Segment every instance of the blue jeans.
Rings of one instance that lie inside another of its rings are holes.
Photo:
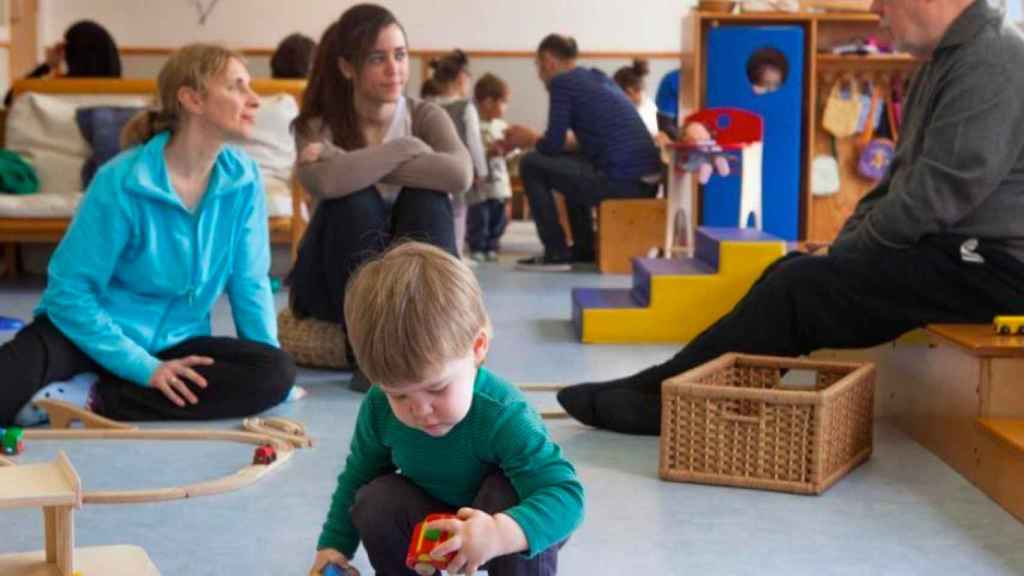
[[[505,230],[508,222],[505,202],[497,199],[489,199],[482,202],[469,206],[467,229],[467,243],[471,252],[481,252],[498,251],[499,241]]]
[[[535,151],[527,154],[520,160],[520,173],[532,215],[545,250],[545,255],[554,258],[570,258],[581,261],[592,261],[594,257],[594,242],[592,209],[605,199],[622,198],[654,198],[658,186],[638,180],[612,180],[600,172],[582,156],[576,155],[548,156]],[[559,221],[553,191],[559,191],[565,197],[570,227],[574,241],[571,253]]]
[[[368,259],[386,249],[393,240],[410,239],[431,243],[457,256],[451,201],[448,194],[429,190],[405,188],[400,193],[394,204],[389,207],[374,186],[342,197],[320,202],[303,237],[295,264],[289,276],[291,309],[299,317],[312,317],[324,321],[341,323],[344,330],[343,307],[344,293],[350,274]]]

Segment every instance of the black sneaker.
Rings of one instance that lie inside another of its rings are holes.
[[[518,260],[516,265],[516,269],[526,271],[553,272],[567,272],[572,270],[572,265],[570,257],[554,257],[546,256],[535,256]]]
[[[352,375],[349,382],[349,388],[354,391],[362,393],[366,393],[371,387],[371,382],[367,379],[365,375],[357,366],[352,366]]]

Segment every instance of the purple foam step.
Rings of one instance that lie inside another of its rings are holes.
[[[684,275],[691,276],[712,274],[716,271],[702,261],[692,258],[669,259],[647,258],[633,258],[633,280],[632,297],[639,304],[645,307],[649,305],[650,299],[651,281],[653,277],[662,276],[680,276]]]
[[[721,243],[726,241],[749,242],[780,242],[782,239],[760,230],[749,228],[717,227],[697,227],[696,234],[694,255],[696,259],[705,263],[717,272],[719,260],[719,248]]]
[[[632,297],[631,290],[627,289],[583,288],[573,288],[571,293],[572,301],[572,317],[578,339],[582,340],[583,320],[583,311],[589,309],[626,309],[643,307]]]

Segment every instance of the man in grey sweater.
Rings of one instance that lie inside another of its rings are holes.
[[[668,361],[619,380],[571,386],[558,393],[559,401],[573,417],[588,425],[627,433],[658,434],[660,430],[660,389],[662,381],[728,352],[797,356],[822,348],[861,348],[891,341],[903,333],[930,323],[983,323],[998,314],[1024,314],[1024,35],[988,0],[875,0],[874,8],[900,48],[922,60],[908,93],[901,139],[888,175],[862,199],[827,253],[791,253],[772,264],[737,306]]]

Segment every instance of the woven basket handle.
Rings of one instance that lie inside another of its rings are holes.
[[[718,406],[721,418],[728,421],[750,424],[763,424],[765,417],[764,402],[758,404],[758,415],[748,415],[735,413],[722,404]]]
[[[751,416],[735,414],[726,412],[722,414],[722,419],[742,423],[755,424],[759,424],[764,420],[763,416]]]

